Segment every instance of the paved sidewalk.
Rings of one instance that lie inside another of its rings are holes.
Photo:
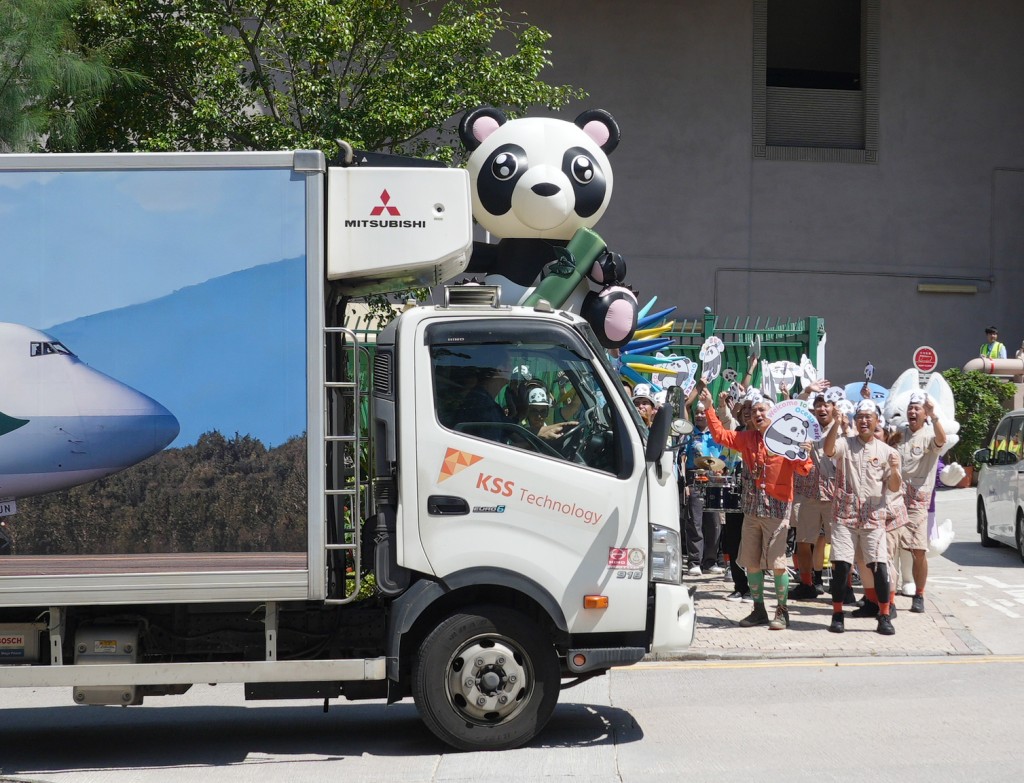
[[[844,634],[834,634],[828,631],[832,613],[831,598],[827,594],[814,601],[789,601],[791,626],[788,630],[772,631],[766,626],[742,629],[737,623],[752,610],[752,604],[726,601],[725,597],[733,590],[732,582],[717,574],[698,577],[685,577],[685,583],[696,587],[695,601],[698,621],[695,640],[688,649],[648,656],[652,660],[734,660],[738,659],[897,656],[943,656],[988,654],[989,650],[970,634],[941,601],[930,595],[926,599],[926,614],[914,614],[909,611],[911,598],[902,596],[896,598],[898,615],[893,622],[897,634],[888,637],[876,634],[876,620],[846,617]],[[770,616],[774,616],[774,594],[769,577],[766,581],[766,606]],[[847,616],[854,607],[845,607]],[[863,591],[855,587],[859,598]]]
[[[875,619],[846,618],[844,634],[832,634],[827,629],[831,619],[831,598],[827,594],[814,601],[789,601],[791,624],[790,630],[772,631],[766,627],[740,628],[738,622],[752,610],[752,604],[725,601],[733,587],[731,579],[710,575],[684,578],[685,583],[694,588],[698,621],[695,640],[688,649],[648,656],[654,660],[792,658],[898,656],[948,656],[989,654],[990,650],[976,638],[954,614],[938,586],[926,591],[926,614],[912,614],[909,610],[911,598],[896,596],[898,615],[893,622],[897,634],[889,637],[877,635]],[[936,499],[937,519],[952,517],[958,524],[961,538],[973,536],[975,489],[941,489]],[[960,574],[960,567],[941,557],[929,561],[931,575]],[[774,593],[770,576],[766,579],[767,607],[771,617],[774,613]],[[863,593],[860,587],[854,587],[859,598]],[[845,607],[848,614],[854,607]]]

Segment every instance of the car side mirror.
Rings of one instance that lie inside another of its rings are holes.
[[[983,448],[974,452],[973,457],[974,462],[978,464],[989,464],[991,457],[991,452],[989,448]]]

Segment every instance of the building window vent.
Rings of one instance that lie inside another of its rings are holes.
[[[754,0],[753,156],[766,159],[872,163],[877,161],[879,0]]]

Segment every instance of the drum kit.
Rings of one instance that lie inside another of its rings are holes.
[[[739,509],[742,486],[740,476],[724,473],[727,464],[719,458],[706,456],[694,459],[695,470],[693,478],[693,488],[704,498],[704,509],[709,512]]]

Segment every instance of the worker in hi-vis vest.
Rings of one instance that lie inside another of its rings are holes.
[[[995,326],[990,326],[985,329],[986,338],[986,342],[981,345],[980,350],[980,356],[984,358],[993,359],[1006,359],[1007,357],[1005,346],[998,340],[998,331]]]

